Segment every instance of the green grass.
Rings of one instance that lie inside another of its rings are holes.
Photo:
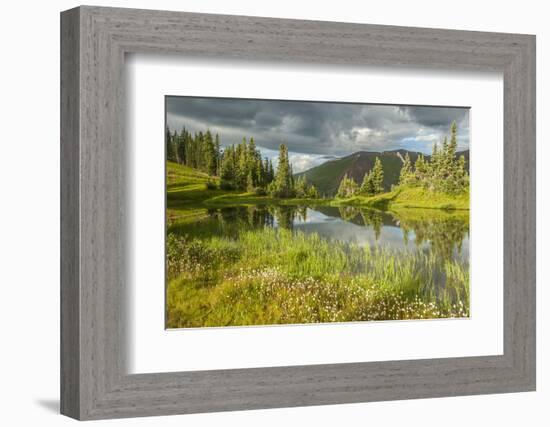
[[[297,205],[330,204],[330,199],[281,199],[268,196],[259,196],[253,193],[238,191],[232,191],[222,190],[218,187],[214,189],[209,189],[206,183],[211,182],[219,186],[219,178],[215,177],[211,177],[206,174],[186,166],[171,162],[167,162],[167,201],[169,214],[178,215],[173,209],[184,208],[188,208],[191,206],[214,207],[237,206],[247,206],[263,204]]]
[[[400,187],[392,191],[371,197],[359,196],[346,199],[280,199],[269,196],[258,196],[253,193],[238,191],[225,191],[218,188],[212,189],[207,188],[208,181],[219,185],[219,179],[185,166],[167,161],[167,200],[169,209],[201,205],[205,207],[246,206],[261,204],[302,205],[328,205],[337,206],[346,205],[371,208],[382,210],[393,210],[405,208],[439,209],[450,210],[469,210],[469,192],[458,195],[451,195],[443,193],[435,193],[421,187]]]
[[[463,234],[468,232],[469,198],[467,194],[457,197],[431,193],[420,188],[402,188],[373,197],[358,197],[347,199],[280,199],[243,192],[219,190],[219,180],[191,168],[168,162],[167,167],[167,328],[237,325],[252,325],[346,321],[464,317],[469,315],[469,267],[467,261],[457,260],[450,256],[455,241],[461,241]],[[255,205],[273,205],[273,209],[281,209],[286,205],[305,206],[335,206],[347,209],[367,208],[388,211],[398,219],[403,229],[415,231],[417,242],[430,242],[431,251],[364,247],[340,241],[324,239],[318,235],[257,226],[250,218],[237,221],[225,221],[222,216],[211,217],[220,208],[245,209]],[[207,187],[208,182],[216,184],[214,190]]]
[[[470,206],[469,191],[458,195],[452,195],[441,193],[432,192],[421,187],[415,187],[409,188],[405,188],[398,190],[398,194],[390,204],[390,208],[421,208],[451,210],[469,210]]]
[[[217,189],[212,190],[207,188],[207,182],[219,183],[219,179],[215,177],[211,177],[204,173],[189,167],[168,161],[166,170],[167,176],[167,203],[170,216],[170,209],[181,207],[187,207],[191,205],[197,205],[208,199],[225,193],[224,191]]]
[[[178,185],[197,184],[205,183],[212,179],[217,179],[211,177],[207,174],[187,166],[181,165],[174,162],[168,161],[166,162],[167,180],[167,185],[168,189]]]
[[[346,199],[335,199],[333,205],[347,205],[372,208],[383,210],[390,210],[409,209],[413,208],[420,209],[463,210],[469,210],[469,192],[457,195],[451,195],[443,193],[432,192],[421,187],[400,187],[389,192],[370,197],[358,196]]]
[[[168,262],[167,323],[168,328],[189,327],[347,321],[463,317],[469,315],[469,288],[468,265],[461,262],[448,260],[443,263],[432,254],[416,251],[376,249],[321,238],[316,234],[307,234],[280,229],[263,228],[254,230],[241,230],[233,237],[213,235],[196,238],[171,232],[168,237]],[[436,283],[442,273],[446,276],[446,284],[442,290]]]
[[[204,202],[206,206],[216,207],[233,206],[247,206],[267,204],[274,205],[307,205],[328,204],[332,201],[328,199],[287,198],[289,199],[282,199],[269,196],[258,196],[253,193],[233,193],[224,194],[210,198]]]

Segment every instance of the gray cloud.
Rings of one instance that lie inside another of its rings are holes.
[[[464,118],[468,119],[468,110],[463,108],[452,108],[430,107],[399,107],[413,121],[423,126],[435,128],[445,128],[455,120],[458,124],[463,122]]]
[[[459,127],[458,141],[460,150],[469,148],[469,110],[465,108],[379,105],[363,104],[260,100],[217,98],[180,97],[166,97],[167,123],[172,130],[178,130],[184,127],[193,132],[209,129],[220,134],[222,145],[229,145],[240,141],[244,137],[254,137],[257,145],[268,150],[276,150],[280,143],[287,144],[290,152],[300,154],[301,163],[306,164],[308,156],[315,163],[323,156],[342,156],[357,151],[378,151],[402,148],[417,151],[430,152],[433,143],[438,143],[448,134],[452,120],[456,121]]]

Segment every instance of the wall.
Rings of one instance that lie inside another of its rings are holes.
[[[2,60],[0,86],[1,125],[3,133],[0,163],[0,254],[2,347],[0,362],[4,369],[0,382],[2,425],[22,425],[63,426],[74,422],[58,415],[59,301],[59,11],[76,6],[77,2],[60,0],[47,2],[10,2],[2,5]],[[538,76],[538,243],[539,247],[538,286],[538,392],[531,393],[420,400],[272,410],[111,421],[109,425],[124,426],[166,425],[213,426],[222,424],[245,426],[314,424],[320,426],[370,424],[421,426],[516,425],[543,426],[549,423],[550,373],[546,360],[550,338],[548,332],[549,312],[543,310],[549,301],[549,293],[544,287],[550,276],[543,263],[549,255],[547,224],[541,219],[549,215],[548,187],[550,168],[543,169],[543,161],[550,153],[550,149],[541,142],[550,136],[544,118],[550,115],[548,80],[550,73],[550,34],[543,2],[528,0],[520,2],[486,2],[463,0],[454,3],[437,1],[410,1],[362,2],[347,0],[332,2],[279,0],[273,3],[249,0],[127,1],[96,1],[100,5],[311,19],[537,34]]]

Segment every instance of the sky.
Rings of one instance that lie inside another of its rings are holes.
[[[263,156],[276,161],[279,146],[282,142],[288,146],[289,158],[295,172],[301,172],[331,159],[343,157],[358,151],[381,151],[403,149],[430,154],[434,143],[441,143],[444,137],[449,135],[451,123],[455,120],[458,126],[458,151],[469,149],[469,108],[410,106],[273,100],[261,100],[226,98],[180,97],[168,96],[166,100],[166,114],[167,126],[173,131],[179,131],[184,127],[192,133],[207,130],[220,135],[221,146],[225,146],[241,142],[243,137],[253,137]]]

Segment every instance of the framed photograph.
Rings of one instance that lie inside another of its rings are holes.
[[[61,412],[81,420],[329,404],[535,390],[535,36],[82,6],[61,13]]]

